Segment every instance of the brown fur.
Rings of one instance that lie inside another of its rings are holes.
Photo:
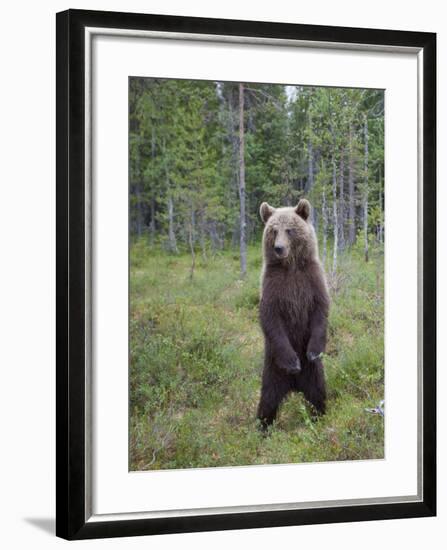
[[[326,395],[324,371],[320,355],[325,350],[327,321],[329,306],[329,297],[324,272],[318,257],[318,248],[315,232],[310,222],[310,203],[302,198],[295,208],[290,207],[274,209],[264,202],[260,209],[261,218],[265,224],[263,239],[263,264],[260,309],[260,320],[265,340],[265,354],[261,395],[257,416],[265,429],[275,419],[279,405],[290,391],[302,391],[307,399],[320,414],[325,412]]]

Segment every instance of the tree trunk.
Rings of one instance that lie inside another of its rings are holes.
[[[152,247],[154,246],[155,236],[155,200],[153,196],[151,197],[150,208],[151,221],[150,224],[150,246]]]
[[[217,228],[217,224],[215,220],[211,220],[210,225],[209,231],[211,242],[211,249],[213,254],[218,250],[222,249],[223,247],[223,243],[220,237],[219,236]]]
[[[151,188],[150,211],[150,243],[151,249],[154,245],[155,237],[155,183],[154,178],[152,175]],[[151,148],[152,166],[155,158],[155,129],[153,125],[152,128]]]
[[[174,206],[172,197],[169,191],[168,194],[168,204],[167,202],[168,209],[168,228],[169,250],[177,255],[178,251],[176,239],[174,228]]]
[[[324,268],[326,263],[327,249],[327,241],[328,219],[327,215],[326,196],[326,184],[327,183],[323,182],[322,189],[322,207],[323,229],[323,251],[322,256],[323,264]]]
[[[137,202],[137,217],[136,221],[137,229],[137,234],[140,238],[142,234],[142,217],[143,219],[142,206],[141,192],[142,182],[141,168],[140,155],[140,144],[138,143],[137,147],[136,156],[137,180],[135,191]]]
[[[349,245],[354,244],[356,237],[355,207],[355,195],[354,172],[354,162],[353,139],[353,129],[351,123],[349,133],[349,163],[348,186],[349,197],[348,218],[348,239]]]
[[[332,271],[333,275],[335,275],[337,268],[338,235],[339,230],[338,226],[337,203],[337,188],[336,167],[336,163],[335,152],[334,150],[332,162],[333,168],[332,186],[333,196],[333,240],[334,238],[333,247],[333,260]]]
[[[343,147],[341,150],[341,155],[339,173],[339,210],[338,215],[339,223],[338,221],[339,231],[339,249],[344,251],[345,243],[345,234],[344,230],[345,210],[344,187],[344,155],[345,151]]]
[[[310,192],[313,187],[314,183],[314,163],[313,146],[311,141],[309,138],[308,145],[308,173],[307,184],[305,187],[305,191],[306,193]]]
[[[137,226],[137,233],[138,237],[141,237],[142,233],[142,211],[140,183],[138,183],[136,187],[137,207],[137,218],[136,222]]]
[[[233,177],[229,179],[231,191],[228,195],[228,208],[231,209],[235,206],[232,199],[234,187],[239,195],[240,191],[240,154],[239,150],[240,146],[240,140],[237,131],[237,126],[236,119],[238,115],[233,109],[233,94],[231,93],[228,98],[228,115],[227,119],[228,137],[232,147],[232,152],[231,165]],[[238,219],[234,225],[231,238],[231,246],[235,248],[240,240],[240,219]]]
[[[241,82],[239,85],[239,186],[240,208],[240,265],[241,277],[245,277],[246,273],[246,223],[245,200],[245,170],[244,147],[245,143],[244,130],[244,86]]]
[[[163,141],[163,147],[164,165],[166,184],[167,207],[168,213],[168,243],[169,251],[176,254],[178,253],[177,243],[176,238],[174,226],[174,205],[171,190],[170,181],[167,163],[167,156],[166,145]]]
[[[195,248],[194,250],[195,238],[194,234],[195,232],[195,214],[193,206],[191,204],[191,217],[189,225],[189,233],[188,237],[191,255],[191,259],[190,278],[191,282],[193,280],[195,265]]]
[[[204,219],[203,212],[199,214],[199,234],[200,244],[202,252],[202,256],[206,261],[207,256],[206,251],[205,230],[205,224]]]
[[[307,148],[308,146],[308,171],[307,184],[304,189],[305,193],[309,193],[312,189],[314,185],[314,154],[312,141],[309,138]],[[311,216],[312,223],[316,228],[316,210],[312,207]],[[313,130],[312,129],[312,118],[309,114],[308,125],[309,123],[309,131]]]
[[[310,139],[308,142],[308,175],[307,184],[304,190],[306,194],[310,193],[314,185],[314,158],[313,145]],[[314,207],[311,212],[311,220],[313,225],[316,226],[316,213]]]
[[[383,206],[382,185],[382,181],[381,168],[379,165],[379,206],[380,210],[379,229],[379,243],[383,245]]]
[[[367,263],[369,258],[368,235],[368,191],[369,193],[368,184],[368,156],[369,152],[368,145],[369,147],[368,122],[367,116],[365,113],[364,118],[364,179],[363,202],[363,219],[364,241],[364,252],[365,260]]]

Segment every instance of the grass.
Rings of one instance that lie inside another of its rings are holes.
[[[258,321],[259,281],[261,264],[260,245],[250,246],[248,252],[248,274],[244,281],[239,280],[239,259],[237,251],[221,253],[206,260],[197,255],[194,277],[190,279],[190,255],[172,256],[161,250],[150,249],[143,239],[131,245],[130,296],[130,470],[187,468],[383,458],[384,454],[384,429],[382,417],[365,412],[365,408],[375,406],[384,397],[383,250],[373,248],[368,264],[364,262],[360,251],[355,249],[340,257],[337,275],[330,278],[332,298],[327,351],[324,359],[328,388],[328,412],[316,422],[301,395],[291,394],[285,402],[268,438],[260,435],[255,418],[259,396],[263,354],[263,340]]]

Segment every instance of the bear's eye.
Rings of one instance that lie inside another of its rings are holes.
[[[289,236],[292,235],[293,231],[293,230],[289,228],[285,230],[287,231],[286,232]]]

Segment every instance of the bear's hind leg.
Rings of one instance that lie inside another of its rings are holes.
[[[279,406],[287,394],[290,390],[290,383],[283,376],[275,375],[265,368],[263,376],[261,396],[257,412],[257,417],[260,421],[262,430],[265,431],[272,424],[276,417]]]
[[[316,360],[308,364],[301,378],[301,388],[307,401],[313,406],[318,414],[324,414],[326,411],[326,385],[323,365],[320,359],[316,359]]]

